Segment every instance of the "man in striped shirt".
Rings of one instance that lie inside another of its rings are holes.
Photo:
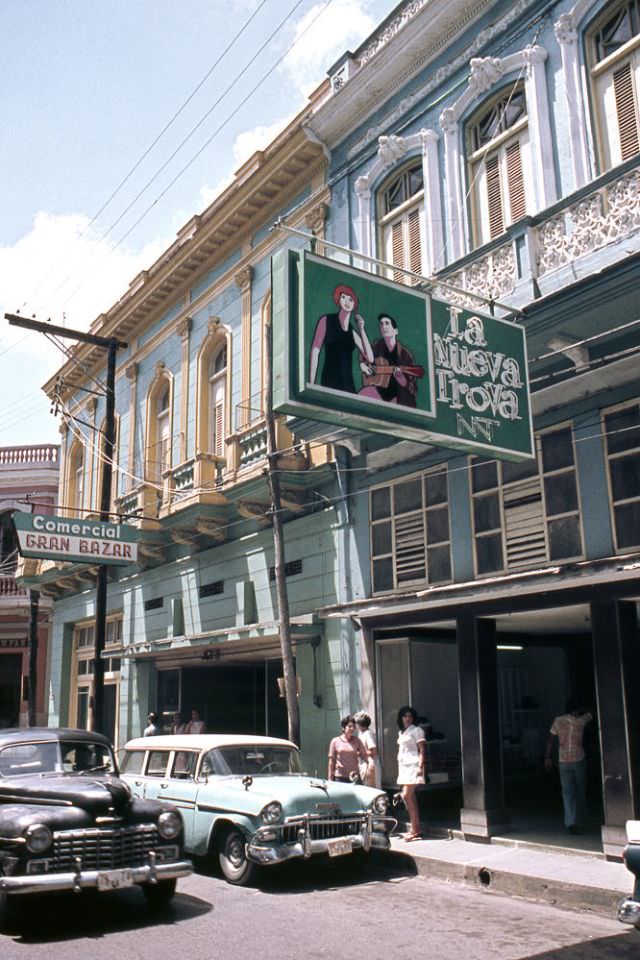
[[[584,824],[586,811],[586,758],[583,741],[585,728],[592,719],[591,713],[579,708],[574,700],[568,700],[566,707],[566,713],[555,718],[550,728],[545,759],[545,769],[552,769],[552,755],[555,744],[558,744],[558,764],[562,793],[565,826],[570,833],[579,833]]]

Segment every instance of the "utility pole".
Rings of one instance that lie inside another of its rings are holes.
[[[119,348],[126,348],[129,344],[114,337],[106,337],[61,327],[12,314],[5,313],[5,318],[13,325],[38,332],[50,334],[100,347],[108,351],[107,364],[105,424],[102,453],[103,461],[100,519],[104,521],[109,521],[112,478],[113,448],[115,429],[115,379],[116,353]],[[102,658],[106,637],[107,592],[108,566],[103,564],[99,566],[96,587],[96,615],[92,726],[95,731],[104,733],[104,663]]]
[[[37,725],[37,671],[39,638],[38,636],[39,592],[31,588],[29,592],[30,606],[29,645],[28,705],[28,726],[33,727]]]
[[[267,431],[267,473],[272,501],[272,523],[274,546],[274,564],[280,640],[288,724],[288,736],[291,741],[300,746],[300,718],[296,677],[291,637],[288,595],[285,573],[284,538],[282,516],[280,479],[277,467],[276,423],[272,405],[272,364],[271,319],[269,315],[266,326],[265,352],[266,408],[265,414]]]

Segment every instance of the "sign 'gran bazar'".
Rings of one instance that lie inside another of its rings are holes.
[[[136,531],[128,525],[93,520],[85,521],[77,519],[17,512],[13,517],[21,554],[25,557],[32,557],[105,564],[123,565],[137,562]]]

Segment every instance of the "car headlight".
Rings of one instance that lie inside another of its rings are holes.
[[[381,815],[386,814],[388,809],[388,799],[385,793],[380,793],[374,800],[371,806],[374,813]]]
[[[176,812],[170,811],[166,811],[160,814],[157,824],[159,833],[162,838],[168,840],[176,838],[180,833],[182,829],[182,824],[181,817]]]
[[[261,817],[263,822],[269,824],[277,822],[282,816],[282,806],[278,801],[272,802],[265,806],[261,812]]]
[[[26,830],[24,834],[27,848],[31,853],[42,853],[52,845],[53,835],[49,827],[43,824],[32,824]]]

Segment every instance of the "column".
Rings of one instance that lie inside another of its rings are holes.
[[[137,389],[138,363],[134,361],[125,366],[125,374],[130,384],[129,413],[129,429],[127,463],[127,468],[129,476],[126,479],[126,489],[129,490],[139,481],[132,479],[136,475],[135,452],[135,438],[137,422]],[[138,476],[142,476],[143,471],[141,469]]]
[[[247,426],[251,419],[251,325],[252,318],[251,313],[251,294],[252,266],[247,266],[235,275],[234,279],[237,286],[241,291],[241,400],[240,421],[237,425],[241,429]]]
[[[578,33],[573,12],[570,11],[562,14],[554,25],[556,37],[560,46],[565,90],[569,129],[569,142],[574,180],[573,189],[578,189],[589,181],[589,155],[586,134],[586,121],[580,73]]]
[[[602,828],[603,851],[607,857],[620,857],[625,840],[625,823],[627,819],[640,819],[640,712],[637,707],[638,699],[638,679],[640,675],[640,646],[638,640],[638,620],[635,602],[610,599],[591,604],[593,646],[603,791],[604,821]]]
[[[460,131],[458,118],[453,108],[447,107],[440,116],[440,124],[444,133],[445,183],[445,213],[447,222],[448,262],[452,262],[463,256],[465,251],[466,202],[462,191],[460,145]]]
[[[445,266],[445,250],[440,192],[440,176],[438,152],[438,135],[432,130],[424,129],[419,132],[422,152],[422,163],[424,190],[424,211],[422,219],[422,248],[425,252],[422,271],[425,276],[431,276]]]
[[[181,368],[180,426],[179,462],[184,463],[188,458],[188,429],[190,374],[190,333],[192,326],[192,317],[185,317],[176,325],[176,332],[181,339],[182,345]]]
[[[507,826],[508,818],[504,806],[497,670],[496,639],[495,623],[490,620],[481,620],[468,613],[463,613],[457,619],[457,628],[463,783],[463,807],[461,811],[461,830],[468,838],[487,838]]]

